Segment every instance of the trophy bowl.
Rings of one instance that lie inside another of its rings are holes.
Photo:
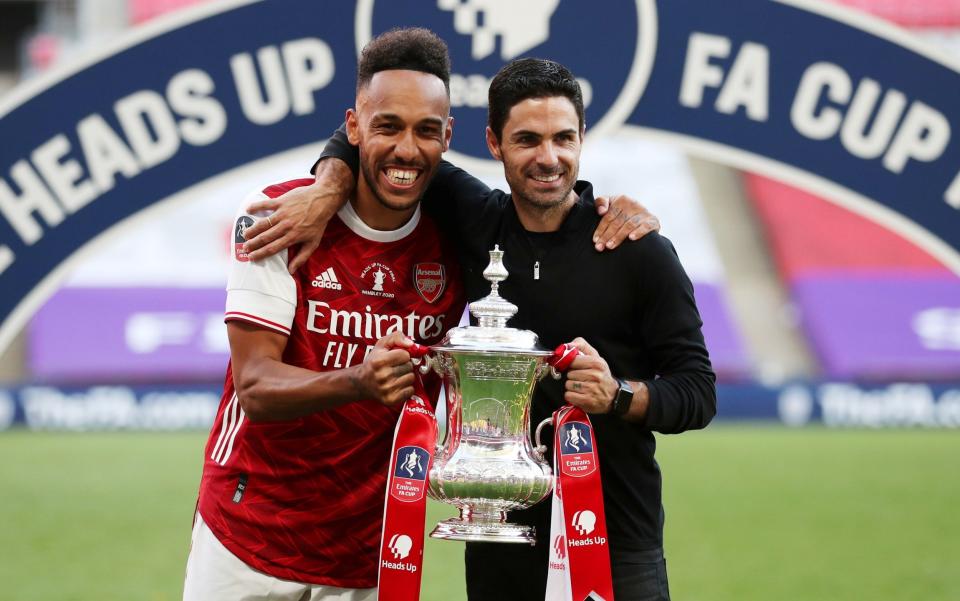
[[[506,327],[506,322],[518,309],[497,294],[498,283],[508,276],[502,262],[503,252],[496,246],[484,275],[491,283],[491,294],[469,305],[480,325],[451,329],[419,369],[436,371],[443,379],[446,392],[446,432],[435,453],[429,476],[428,494],[433,498],[458,507],[460,516],[439,523],[430,536],[435,538],[470,541],[535,543],[535,533],[531,527],[507,522],[506,512],[529,507],[544,499],[553,489],[553,475],[539,448],[532,445],[529,438],[532,395],[537,382],[548,373],[560,376],[546,361],[554,354],[540,346],[535,333]]]

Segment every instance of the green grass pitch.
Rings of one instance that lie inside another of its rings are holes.
[[[665,478],[666,545],[672,596],[677,601],[864,600],[955,601],[960,599],[960,433],[940,431],[833,431],[818,429],[714,426],[705,431],[660,438],[659,458]],[[0,434],[0,601],[119,600],[171,601],[179,599],[205,434],[123,433],[77,434],[9,432]],[[426,552],[422,600],[463,600],[462,544],[431,540]],[[427,526],[452,513],[446,506],[431,505]]]

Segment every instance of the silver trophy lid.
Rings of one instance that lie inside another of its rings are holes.
[[[490,251],[490,262],[482,274],[491,284],[491,292],[485,297],[469,304],[469,310],[480,325],[452,328],[435,350],[490,352],[505,351],[536,355],[548,355],[552,353],[539,345],[537,335],[531,331],[507,327],[507,321],[516,314],[518,307],[499,295],[498,288],[500,283],[507,278],[509,274],[502,262],[504,253],[496,244],[494,249]]]

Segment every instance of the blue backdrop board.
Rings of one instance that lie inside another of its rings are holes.
[[[578,75],[585,90],[590,136],[630,124],[710,158],[774,176],[820,193],[905,234],[960,274],[960,144],[953,134],[960,124],[960,70],[890,25],[809,0],[742,0],[736,3],[689,0],[609,0],[588,3],[565,0],[511,2],[285,0],[281,2],[243,1],[200,7],[133,31],[117,45],[17,89],[0,104],[0,346],[4,347],[52,290],[69,259],[103,232],[167,198],[226,170],[327,137],[353,101],[356,52],[371,36],[398,25],[424,25],[448,40],[453,61],[452,102],[457,124],[453,161],[487,160],[482,139],[487,82],[506,61],[529,54],[563,61]]]

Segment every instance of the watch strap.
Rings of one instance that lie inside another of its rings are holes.
[[[610,414],[621,417],[627,414],[630,408],[633,399],[634,391],[631,385],[623,379],[618,379],[619,387],[614,397],[610,410]]]

